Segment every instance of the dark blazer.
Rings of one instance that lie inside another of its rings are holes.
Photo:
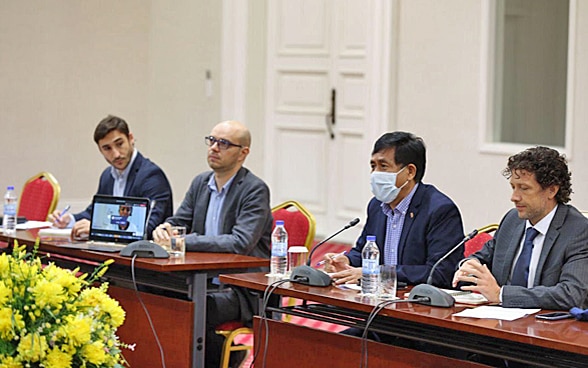
[[[184,199],[174,216],[170,217],[166,221],[173,225],[187,226],[186,251],[219,252],[241,254],[264,258],[269,258],[270,252],[270,242],[273,220],[269,203],[270,199],[269,189],[266,184],[243,166],[237,173],[228,191],[221,210],[219,223],[222,224],[221,234],[216,236],[205,235],[205,222],[210,196],[210,190],[207,184],[213,172],[209,171],[198,175],[194,178]]]
[[[398,280],[412,285],[425,283],[434,263],[464,238],[464,232],[460,212],[452,200],[431,185],[420,183],[410,203],[405,219],[398,247],[398,259],[397,274]],[[387,216],[382,212],[381,202],[372,197],[367,210],[367,222],[360,236],[348,256],[352,266],[361,267],[361,252],[366,242],[366,235],[375,235],[377,244],[380,250],[380,264],[384,259],[384,250]],[[449,288],[457,262],[463,257],[463,245],[453,253],[436,268],[433,277],[433,283],[438,286]]]
[[[173,211],[173,206],[172,191],[167,178],[162,170],[155,164],[138,152],[129,174],[124,192],[125,196],[150,198],[148,199],[157,201],[152,211],[147,229],[148,236],[151,237],[152,231],[168,217],[172,215]],[[114,183],[114,179],[111,174],[111,167],[107,167],[101,174],[97,194],[108,195],[112,195]],[[86,219],[90,220],[92,208],[90,204],[84,211],[74,215],[76,221],[82,219]]]
[[[515,256],[518,249],[525,230],[525,220],[519,218],[516,209],[512,209],[504,216],[494,238],[486,243],[483,248],[471,256],[480,260],[481,264],[487,264],[498,284],[502,286],[502,305],[506,307],[534,308],[568,310],[573,307],[588,308],[588,219],[572,206],[563,204],[559,204],[553,219],[547,232],[535,274],[534,287],[513,286],[508,284]]]

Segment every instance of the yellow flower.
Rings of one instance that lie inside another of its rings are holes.
[[[37,362],[41,360],[45,355],[46,351],[48,347],[45,336],[41,336],[37,333],[25,335],[19,342],[17,350],[19,354],[23,360],[33,362]]]
[[[72,356],[67,353],[60,350],[56,347],[49,351],[44,362],[46,367],[55,368],[70,368],[72,361]]]
[[[106,297],[105,293],[99,288],[90,288],[82,291],[80,295],[80,306],[94,307],[100,305],[101,301]]]
[[[0,305],[4,305],[7,301],[11,300],[12,294],[11,289],[7,287],[4,281],[0,281]]]
[[[0,308],[0,336],[2,339],[11,340],[15,335],[14,331],[20,330],[24,328],[25,324],[22,317],[18,311],[14,311],[9,308]]]
[[[2,253],[0,256],[0,275],[2,279],[4,279],[8,277],[9,273],[9,257],[6,253]]]
[[[34,297],[36,304],[42,309],[48,306],[52,307],[57,306],[62,304],[65,299],[64,291],[62,286],[58,284],[45,279],[42,279],[33,287],[31,291]]]
[[[90,363],[94,364],[99,365],[105,362],[107,357],[106,355],[106,351],[103,344],[99,340],[92,343],[85,345],[82,350],[82,356]]]
[[[15,244],[12,255],[0,254],[0,368],[44,367],[48,368],[93,367],[109,368],[121,366],[125,361],[119,350],[129,345],[120,342],[115,331],[124,321],[125,313],[118,302],[107,295],[108,284],[104,283],[98,288],[92,286],[102,271],[107,269],[109,261],[97,268],[89,279],[87,273],[80,277],[75,277],[79,269],[71,270],[63,269],[51,263],[43,268],[40,259],[36,255],[37,246],[29,254],[26,247]]]
[[[45,278],[51,282],[59,285],[65,289],[68,295],[76,295],[81,290],[82,286],[81,280],[77,279],[75,275],[75,271],[65,270],[56,266],[52,263],[43,270]]]
[[[91,337],[91,326],[92,320],[88,318],[79,318],[74,316],[70,316],[66,318],[66,324],[63,328],[63,332],[62,336],[68,338],[71,344],[75,346],[80,346],[90,341]]]
[[[118,327],[122,325],[125,319],[125,313],[123,309],[122,309],[117,301],[109,297],[105,297],[101,302],[100,307],[103,312],[109,314],[112,327]]]
[[[23,367],[20,361],[20,360],[10,356],[6,356],[1,358],[0,361],[0,368],[21,368]]]

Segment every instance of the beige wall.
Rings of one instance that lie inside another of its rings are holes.
[[[185,0],[153,0],[150,17],[149,92],[148,104],[143,106],[149,113],[150,120],[145,133],[149,148],[143,151],[154,157],[167,174],[172,186],[176,208],[182,199],[192,179],[196,174],[208,169],[206,162],[206,147],[204,143],[204,137],[220,119],[220,61],[221,39],[221,2],[210,0],[203,1]],[[205,93],[206,70],[210,70],[212,78],[212,97],[207,97]]]
[[[400,6],[397,114],[397,129],[413,132],[423,137],[428,147],[428,165],[424,181],[432,183],[452,198],[461,209],[466,231],[491,222],[498,222],[505,211],[510,208],[508,183],[501,177],[500,172],[506,161],[506,156],[482,154],[479,150],[480,108],[479,100],[481,91],[485,87],[481,82],[481,54],[482,45],[480,19],[482,14],[481,2],[464,0],[447,2],[425,1],[402,1]]]
[[[219,119],[219,84],[221,3],[216,1],[166,0],[83,1],[61,0],[48,2],[24,1],[0,1],[0,121],[3,139],[2,158],[6,164],[0,166],[0,187],[12,184],[19,188],[28,177],[39,171],[48,170],[58,178],[62,188],[62,204],[70,203],[75,211],[87,204],[96,190],[99,174],[107,165],[92,140],[93,129],[101,118],[112,112],[126,119],[135,135],[138,149],[165,170],[172,184],[176,203],[182,198],[193,176],[206,168],[204,137]],[[204,79],[207,68],[212,71],[214,91],[212,98],[205,97]]]
[[[482,18],[484,1],[456,0],[448,1],[422,0],[416,1],[400,1],[399,12],[398,87],[396,119],[391,123],[391,127],[415,132],[424,138],[428,146],[428,166],[424,181],[433,183],[455,200],[462,212],[466,231],[491,222],[498,222],[506,211],[511,208],[509,183],[500,175],[510,154],[483,153],[480,148],[479,137],[484,114],[480,102],[483,91],[487,88],[481,64],[484,44],[482,26],[484,22]],[[588,155],[588,148],[585,142],[588,135],[588,109],[580,102],[588,99],[588,75],[585,67],[588,63],[588,7],[586,2],[578,1],[577,13],[575,95],[573,127],[574,136],[569,163],[572,173],[573,190],[572,203],[580,209],[588,209],[588,170],[585,163]]]
[[[251,152],[247,160],[246,165],[257,175],[262,178],[265,176],[263,170],[264,165],[265,109],[265,76],[266,56],[265,52],[266,48],[266,6],[264,1],[249,1],[248,16],[246,90],[245,103],[246,121],[251,130],[253,139]]]

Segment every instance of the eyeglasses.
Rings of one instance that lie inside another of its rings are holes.
[[[206,136],[205,138],[205,142],[208,146],[212,147],[215,143],[218,144],[219,149],[224,150],[226,150],[231,147],[238,147],[243,148],[243,146],[241,145],[235,144],[227,140],[223,139],[218,139],[212,136]]]

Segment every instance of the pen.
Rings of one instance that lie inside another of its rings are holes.
[[[347,254],[347,251],[343,251],[343,252],[336,254],[331,257],[331,260],[333,260],[338,257],[343,255]],[[315,265],[317,266],[321,266],[325,264],[325,260],[322,260]]]
[[[56,219],[57,222],[61,221],[62,216],[67,213],[70,209],[71,206],[70,205],[66,205],[66,206],[61,212]]]

